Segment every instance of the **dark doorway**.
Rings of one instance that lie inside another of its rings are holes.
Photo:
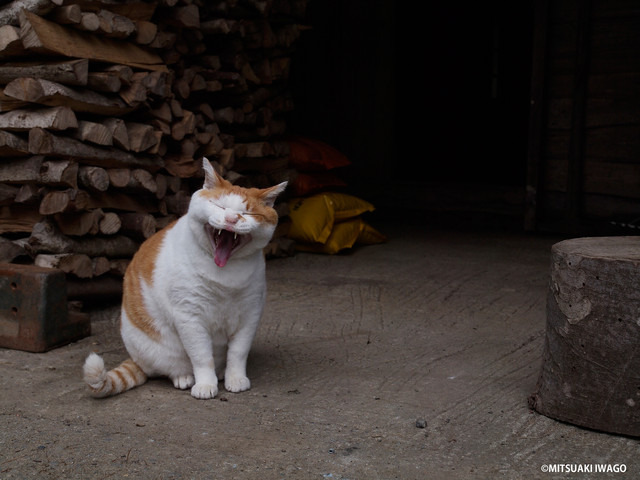
[[[348,180],[354,190],[392,204],[394,195],[405,188],[424,189],[434,185],[468,184],[525,187],[533,15],[533,2],[469,2],[465,4],[431,1],[426,9],[411,15],[408,8],[390,0],[373,2],[328,0],[310,3],[309,22],[312,29],[303,36],[293,67],[292,85],[297,109],[290,129],[323,140],[342,150],[354,162]],[[402,193],[395,203],[409,201]]]

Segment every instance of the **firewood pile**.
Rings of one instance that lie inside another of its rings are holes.
[[[294,108],[287,86],[292,51],[301,32],[306,0],[160,0],[156,2],[136,0],[15,0],[0,7],[0,261],[30,263],[64,270],[76,295],[119,290],[125,267],[141,242],[185,212],[190,196],[202,184],[201,157],[206,156],[226,179],[243,186],[264,187],[295,178],[296,170],[289,168],[289,144],[285,139],[287,114]],[[292,241],[287,239],[287,204],[284,200],[277,206],[282,219],[273,241],[267,248],[267,255],[286,255],[293,251]]]

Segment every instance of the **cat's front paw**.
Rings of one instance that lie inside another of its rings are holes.
[[[218,391],[218,387],[214,384],[200,383],[196,383],[191,389],[191,395],[196,398],[201,399],[209,399],[213,398],[217,395]]]
[[[187,389],[193,386],[195,382],[194,375],[183,375],[181,376],[172,377],[174,387],[183,390]]]
[[[225,388],[227,391],[235,393],[248,390],[251,386],[249,378],[245,376],[231,376],[227,375],[225,379]]]

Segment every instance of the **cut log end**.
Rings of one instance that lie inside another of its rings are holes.
[[[640,278],[640,237],[600,237],[569,240],[553,245],[550,288],[548,293],[546,334],[542,369],[535,392],[529,399],[530,406],[541,414],[566,422],[597,430],[640,437],[640,401],[637,396],[640,383],[640,359],[635,354],[640,331],[637,313],[640,309],[640,299],[636,291]]]

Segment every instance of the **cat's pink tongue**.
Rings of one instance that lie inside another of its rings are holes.
[[[218,241],[216,245],[214,260],[217,266],[224,267],[231,255],[233,248],[233,236],[225,232],[220,235]]]

